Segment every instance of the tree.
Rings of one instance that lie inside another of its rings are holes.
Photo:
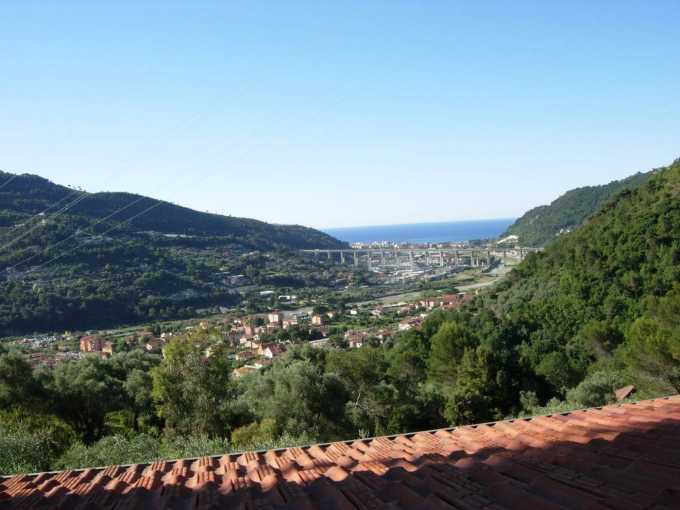
[[[65,363],[57,366],[53,371],[52,389],[55,395],[57,414],[61,416],[82,436],[85,441],[91,441],[99,438],[104,430],[106,414],[122,407],[121,397],[123,393],[121,381],[113,377],[110,363],[95,356],[89,356],[77,363]]]
[[[438,385],[451,386],[456,384],[459,373],[458,365],[466,350],[475,346],[476,340],[467,326],[458,322],[445,322],[431,338],[431,348],[428,360],[428,375],[430,380]]]
[[[19,352],[11,352],[0,355],[0,409],[8,409],[22,407],[30,409],[43,408],[47,405],[47,397],[42,386],[34,376],[32,368]]]
[[[229,425],[224,419],[221,411],[233,394],[229,381],[229,376],[232,366],[222,346],[213,346],[210,357],[206,356],[205,351],[209,344],[200,333],[194,333],[184,338],[176,337],[165,347],[163,362],[152,370],[153,389],[152,396],[157,406],[158,416],[165,420],[167,430],[176,434],[197,434],[220,435],[225,433]]]

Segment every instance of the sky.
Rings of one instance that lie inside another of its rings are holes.
[[[201,210],[317,228],[514,217],[577,186],[603,183],[666,164],[680,156],[680,1],[466,2],[444,1],[238,2],[102,2],[6,0],[0,3],[0,170],[31,173],[91,191],[126,191],[144,194]]]

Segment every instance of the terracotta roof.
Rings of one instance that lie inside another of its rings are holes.
[[[645,509],[680,508],[680,396],[539,417],[321,445],[144,464],[16,476],[0,480],[0,508],[126,509],[141,508],[204,509],[230,508],[247,509],[489,509]]]

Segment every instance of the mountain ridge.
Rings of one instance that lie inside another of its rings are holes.
[[[543,246],[554,240],[562,234],[570,231],[578,227],[617,194],[623,191],[638,188],[660,169],[655,169],[647,172],[639,172],[623,179],[610,181],[606,184],[580,187],[569,190],[558,197],[549,204],[535,207],[529,210],[514,222],[500,237],[517,235],[521,244],[528,246]]]
[[[125,207],[111,219],[115,222],[122,222],[141,214],[131,221],[138,230],[150,230],[165,234],[206,235],[228,236],[241,235],[257,235],[267,248],[284,247],[294,249],[325,248],[346,248],[346,244],[321,231],[299,225],[272,224],[260,220],[202,212],[166,201],[128,192],[99,192],[91,193],[66,187],[34,174],[13,174],[0,171],[0,185],[12,178],[0,191],[0,227],[9,226],[12,222],[40,213],[57,202],[58,208],[86,195],[68,210],[67,214],[94,220],[104,218]],[[151,205],[155,208],[144,213]]]

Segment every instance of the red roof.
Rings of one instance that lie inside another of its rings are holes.
[[[251,509],[489,509],[607,509],[680,508],[680,397],[672,397],[540,417],[304,447],[154,463],[18,476],[0,480],[0,508],[128,509],[137,508],[207,509],[228,508]]]

